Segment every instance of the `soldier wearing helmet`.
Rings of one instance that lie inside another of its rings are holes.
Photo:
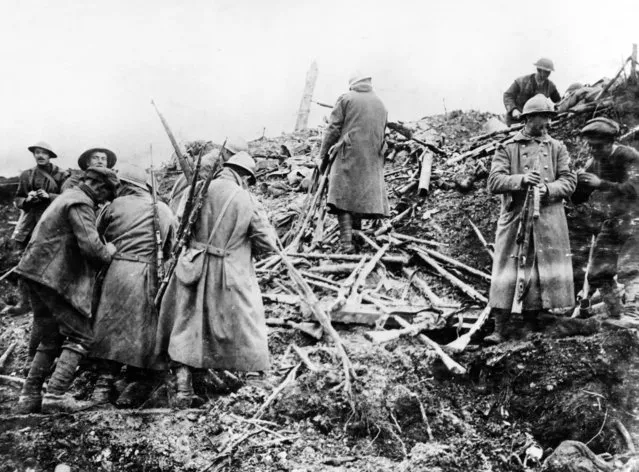
[[[554,72],[554,64],[549,58],[541,58],[533,64],[536,68],[536,73],[517,78],[503,95],[503,100],[506,111],[506,121],[508,125],[522,121],[522,108],[526,102],[537,94],[541,94],[551,99],[553,103],[558,103],[562,99],[554,83],[548,78],[553,70]]]
[[[216,179],[211,182],[191,239],[190,246],[180,257],[162,300],[158,325],[158,352],[165,354],[172,362],[177,381],[176,407],[188,407],[196,400],[192,375],[205,373],[207,369],[241,371],[256,374],[269,368],[269,355],[263,304],[252,260],[258,252],[270,252],[275,245],[276,235],[259,203],[254,200],[248,190],[248,184],[255,179],[255,162],[247,152],[241,150],[229,159]]]
[[[587,122],[581,132],[588,144],[591,156],[583,171],[578,171],[578,182],[576,191],[572,198],[573,204],[590,203],[593,213],[601,216],[603,222],[599,228],[594,250],[593,259],[588,278],[593,289],[598,288],[611,318],[620,318],[624,310],[621,302],[620,291],[614,279],[616,274],[619,283],[625,284],[627,306],[625,312],[639,315],[639,232],[637,228],[639,221],[639,153],[634,148],[614,143],[620,131],[619,124],[609,118],[599,117]]]
[[[103,208],[97,219],[98,232],[107,241],[115,245],[117,252],[104,275],[99,299],[94,307],[94,342],[90,356],[98,360],[99,375],[91,399],[96,404],[109,403],[115,378],[123,365],[127,366],[127,376],[128,384],[116,401],[116,406],[129,408],[139,406],[148,396],[166,366],[154,355],[157,325],[157,311],[153,301],[158,288],[156,230],[160,232],[161,249],[164,253],[164,261],[168,258],[173,239],[176,221],[168,206],[162,202],[154,202],[150,187],[150,180],[143,168],[130,164],[120,166],[118,174],[121,184],[116,197],[111,204]]]
[[[502,195],[501,213],[498,223],[495,240],[495,251],[490,292],[490,303],[495,319],[495,332],[485,340],[498,344],[514,333],[521,335],[536,328],[537,316],[539,311],[570,307],[574,304],[573,281],[568,231],[563,201],[573,193],[576,185],[576,175],[569,170],[569,156],[564,144],[548,135],[547,131],[551,118],[555,113],[553,104],[543,95],[539,94],[529,100],[523,107],[524,128],[513,137],[512,141],[498,148],[493,158],[488,183],[489,190],[493,193]],[[515,292],[516,259],[511,256],[517,253],[517,234],[521,212],[529,186],[538,186],[540,199],[540,213],[531,228],[531,242],[526,271],[527,288],[523,300],[523,314],[511,319],[510,313]]]
[[[105,167],[111,169],[114,167],[117,162],[117,157],[115,153],[109,149],[102,147],[97,148],[92,148],[83,152],[77,160],[80,171],[74,169],[71,176],[67,179],[62,187],[62,191],[76,187],[81,183],[84,173],[89,167]]]
[[[52,150],[51,146],[44,142],[39,142],[27,148],[33,155],[36,162],[36,166],[21,173],[14,203],[21,211],[20,217],[12,235],[12,239],[20,249],[24,249],[28,243],[35,227],[45,210],[56,197],[61,193],[63,185],[69,176],[68,172],[62,170],[49,161],[58,155]],[[20,297],[17,305],[8,307],[3,310],[3,314],[19,315],[30,311],[28,291],[23,283],[19,282]],[[35,346],[30,351],[30,356],[35,355]]]

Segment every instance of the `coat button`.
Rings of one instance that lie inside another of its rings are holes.
[[[544,178],[544,181],[547,182],[548,182],[549,179],[548,178]]]
[[[547,171],[548,167],[549,166],[544,166],[544,170],[545,168]]]
[[[526,171],[530,168],[528,166],[524,166],[524,170]]]

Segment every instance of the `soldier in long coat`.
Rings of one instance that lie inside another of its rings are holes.
[[[573,282],[569,237],[563,201],[573,193],[576,185],[576,175],[569,170],[569,156],[564,144],[548,135],[547,128],[554,113],[553,107],[543,95],[537,95],[528,101],[524,107],[525,128],[514,137],[512,142],[497,149],[493,158],[488,183],[489,190],[493,193],[502,195],[501,212],[496,233],[494,258],[490,291],[490,304],[495,315],[495,333],[486,339],[490,342],[501,342],[505,337],[506,324],[509,317],[515,292],[517,243],[516,238],[524,200],[529,186],[538,186],[540,198],[540,215],[533,223],[526,278],[528,287],[523,303],[523,313],[528,329],[534,329],[537,311],[571,307],[574,303]]]
[[[93,339],[91,312],[92,292],[97,271],[109,263],[116,250],[115,246],[101,243],[95,224],[97,204],[113,199],[119,183],[114,171],[102,168],[89,168],[81,186],[63,193],[48,207],[35,229],[31,240],[15,272],[27,280],[34,312],[34,322],[41,325],[42,336],[19,399],[16,411],[22,413],[38,412],[41,407],[44,412],[71,411],[87,407],[87,402],[79,402],[67,393],[79,362],[89,352]],[[56,367],[48,383],[46,395],[42,398],[41,389],[56,357],[58,357]]]
[[[611,318],[620,318],[623,311],[620,292],[614,279],[616,274],[619,283],[625,284],[626,300],[628,304],[626,312],[639,316],[639,152],[630,147],[616,144],[614,141],[620,130],[619,124],[609,118],[599,117],[589,121],[581,132],[588,142],[592,155],[583,172],[579,172],[577,189],[572,198],[574,204],[589,201],[595,213],[602,215],[603,222],[597,232],[592,264],[588,276],[591,287],[600,291]]]
[[[105,240],[114,244],[118,251],[115,255],[103,278],[101,294],[95,315],[94,328],[95,338],[90,357],[100,360],[99,375],[91,400],[97,403],[108,403],[115,377],[123,365],[127,365],[127,376],[130,381],[116,402],[119,407],[135,407],[144,399],[152,387],[157,373],[165,370],[166,366],[155,353],[155,346],[158,314],[154,302],[158,287],[156,229],[160,232],[161,248],[166,261],[174,236],[175,218],[166,204],[157,201],[157,208],[148,187],[146,172],[141,168],[131,164],[120,167],[118,174],[121,184],[116,199],[100,212],[97,223],[98,230]]]
[[[340,231],[341,252],[354,252],[352,241],[352,231],[361,229],[361,218],[386,218],[389,214],[389,207],[383,171],[384,160],[383,151],[387,112],[385,106],[373,91],[371,77],[355,73],[349,82],[351,90],[339,97],[331,113],[329,125],[324,136],[320,152],[321,166],[322,173],[333,157],[329,178],[329,187],[327,201],[329,210],[337,215]]]
[[[506,91],[503,95],[503,100],[506,111],[506,123],[509,125],[520,122],[523,118],[522,113],[523,107],[527,101],[536,95],[541,94],[549,98],[552,102],[557,103],[561,101],[561,97],[555,85],[549,78],[550,74],[554,69],[553,61],[547,58],[540,58],[534,65],[537,71],[533,74],[522,76],[516,79]]]
[[[191,369],[213,369],[251,372],[264,371],[269,368],[269,355],[263,305],[252,259],[258,252],[269,252],[275,245],[275,233],[260,205],[253,199],[248,190],[247,180],[254,179],[255,163],[248,153],[240,152],[229,160],[218,177],[211,182],[188,249],[180,258],[162,301],[158,326],[158,351],[167,354],[175,364],[178,383],[177,406],[188,407],[193,399]]]
[[[34,229],[47,207],[61,193],[61,189],[69,174],[49,161],[58,156],[46,142],[39,142],[27,148],[33,155],[36,162],[36,166],[21,173],[14,202],[16,207],[21,210],[20,216],[11,238],[23,250],[27,245]],[[18,315],[29,311],[29,296],[27,287],[20,281],[18,284],[20,295],[17,305],[7,307],[2,314]],[[37,345],[33,346],[31,342],[29,350],[30,359],[34,356]]]

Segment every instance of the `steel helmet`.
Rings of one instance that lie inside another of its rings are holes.
[[[225,146],[223,147],[232,153],[236,154],[243,151],[248,153],[249,149],[248,144],[243,138],[237,137],[232,137],[227,140]]]
[[[117,161],[117,157],[114,152],[106,148],[99,148],[92,148],[82,153],[78,159],[78,165],[82,170],[86,170],[89,166],[89,160],[91,156],[94,152],[102,152],[106,153],[107,157],[107,168],[113,168]]]
[[[123,182],[131,184],[144,189],[148,189],[147,185],[148,177],[146,171],[137,165],[125,163],[119,167],[117,174],[119,179]]]
[[[57,158],[57,154],[51,150],[51,146],[45,142],[44,141],[40,141],[34,145],[28,147],[28,150],[33,153],[37,148],[42,149],[48,152],[49,153],[51,158]]]
[[[540,69],[545,70],[550,72],[554,71],[554,65],[552,60],[548,58],[544,58],[542,57],[533,64],[537,69]]]
[[[253,158],[245,151],[241,151],[231,157],[223,166],[236,167],[243,169],[249,173],[254,181],[256,178],[255,172],[256,164]]]
[[[525,116],[535,114],[539,114],[556,115],[556,112],[554,108],[554,104],[543,94],[537,94],[526,102],[523,108],[522,116]]]

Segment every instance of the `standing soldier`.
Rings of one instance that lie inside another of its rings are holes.
[[[21,173],[15,200],[15,206],[21,210],[20,217],[13,233],[12,238],[22,251],[25,248],[37,223],[48,206],[61,192],[62,187],[69,174],[51,163],[50,160],[57,157],[56,153],[52,151],[51,146],[44,142],[40,142],[27,148],[35,158],[36,166]],[[30,311],[28,291],[24,283],[19,280],[18,284],[20,296],[17,305],[5,308],[3,314],[18,315]],[[31,358],[35,353],[35,347],[28,352]]]
[[[524,201],[530,186],[538,187],[540,204],[539,215],[530,228],[531,243],[526,258],[526,287],[523,300],[523,316],[527,329],[534,329],[537,311],[571,307],[574,303],[573,282],[568,231],[563,202],[575,189],[576,177],[569,169],[569,156],[564,144],[548,135],[547,131],[551,118],[555,114],[553,106],[543,94],[530,99],[524,106],[522,115],[525,120],[525,128],[515,135],[512,142],[498,148],[493,158],[488,183],[489,190],[495,194],[502,194],[501,212],[496,233],[495,251],[490,292],[490,304],[495,315],[495,332],[485,340],[498,344],[506,338],[506,322],[510,315],[515,295],[517,272],[517,236]]]
[[[323,173],[332,158],[327,202],[330,211],[337,214],[340,232],[341,252],[350,253],[355,251],[352,241],[352,229],[361,230],[361,218],[380,218],[389,216],[389,207],[384,179],[383,168],[384,163],[383,150],[387,111],[383,103],[373,91],[371,77],[356,73],[349,81],[350,91],[340,96],[331,114],[329,125],[325,133],[320,152],[321,164],[319,173]]]
[[[79,362],[89,352],[93,338],[91,315],[91,301],[96,271],[109,263],[116,250],[115,246],[101,242],[95,226],[95,211],[98,204],[113,199],[118,185],[118,179],[114,172],[105,168],[91,167],[86,172],[84,180],[77,188],[66,191],[55,200],[44,213],[16,270],[26,281],[29,287],[34,313],[34,322],[41,327],[42,336],[15,410],[20,413],[38,412],[42,406],[43,412],[74,411],[88,407],[88,402],[79,402],[67,393]],[[58,361],[47,387],[47,393],[42,400],[41,389],[56,357]]]
[[[188,248],[180,258],[162,301],[158,326],[158,351],[167,354],[174,363],[178,384],[177,407],[189,407],[194,397],[190,369],[210,369],[252,372],[265,371],[269,366],[269,355],[263,305],[252,259],[257,252],[271,251],[275,243],[275,233],[261,207],[249,194],[247,181],[255,181],[255,162],[247,152],[239,152],[226,162],[218,178],[211,182]]]
[[[78,165],[81,171],[75,171],[62,187],[62,191],[76,187],[81,183],[84,173],[89,167],[105,167],[110,169],[114,167],[117,161],[117,157],[115,153],[107,148],[92,148],[82,153],[78,159]]]
[[[232,156],[240,152],[248,152],[248,144],[243,138],[236,137],[227,140],[220,153],[213,150],[207,154],[202,156],[201,174],[206,175],[211,171],[215,174],[221,170],[223,163],[227,162]],[[186,191],[190,185],[184,174],[180,174],[173,187],[169,196],[169,206],[175,215],[180,219],[184,210],[183,206],[185,202],[182,197],[187,193]]]
[[[548,78],[553,70],[554,72],[554,64],[549,58],[540,58],[537,62],[533,64],[536,68],[536,73],[517,78],[503,95],[503,100],[506,110],[506,121],[508,125],[520,122],[523,117],[522,108],[526,102],[537,94],[541,94],[551,99],[553,103],[558,103],[562,99],[554,83]]]
[[[146,172],[141,168],[130,164],[120,167],[118,174],[121,184],[116,199],[103,209],[98,218],[97,224],[98,230],[105,240],[113,243],[118,250],[104,276],[101,291],[101,295],[95,316],[94,329],[95,340],[91,352],[91,357],[99,359],[99,375],[91,400],[96,403],[108,403],[115,376],[123,365],[127,365],[127,376],[130,382],[117,400],[117,405],[121,407],[136,407],[144,400],[152,388],[157,372],[167,368],[154,354],[158,315],[153,301],[158,287],[157,266],[159,249],[167,258],[172,244],[175,218],[166,204],[154,201],[148,187]],[[156,244],[156,231],[160,231],[160,248]]]
[[[586,138],[593,157],[586,165],[585,171],[578,173],[577,189],[573,197],[573,202],[578,203],[590,199],[594,211],[603,214],[603,223],[596,239],[592,263],[588,278],[592,287],[599,289],[611,318],[620,318],[622,311],[620,292],[614,279],[615,274],[620,283],[625,283],[626,300],[635,316],[639,315],[639,232],[637,228],[639,221],[639,153],[631,147],[615,144],[614,140],[620,129],[618,124],[610,119],[601,117],[590,120],[580,132]]]

